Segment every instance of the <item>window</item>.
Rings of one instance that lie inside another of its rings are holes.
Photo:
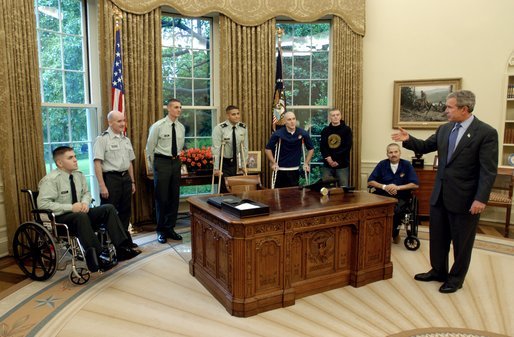
[[[74,148],[79,164],[79,169],[85,174],[90,186],[91,193],[95,196],[96,184],[91,180],[94,173],[92,155],[92,143],[97,134],[97,109],[90,104],[87,44],[87,35],[85,31],[86,5],[84,1],[76,0],[35,0],[37,30],[42,103],[43,139],[47,172],[55,168],[52,156],[52,150],[59,146],[66,145]]]
[[[330,23],[323,22],[308,24],[280,22],[276,25],[284,30],[281,41],[283,62],[283,75],[287,110],[295,112],[299,126],[309,131],[316,149],[319,149],[321,130],[328,124],[329,98],[329,84],[330,64],[329,60],[330,32]],[[323,164],[320,151],[315,151],[311,167],[312,171],[311,178],[312,183],[320,177],[320,168]],[[302,179],[301,184],[306,183]]]
[[[198,148],[212,146],[212,130],[216,120],[217,111],[213,104],[212,73],[212,20],[208,18],[188,18],[177,16],[162,16],[162,59],[163,91],[164,105],[169,98],[178,98],[182,103],[183,108],[180,120],[186,128],[186,138],[185,147],[190,148]],[[192,194],[210,192],[210,184],[199,187],[181,187],[181,194]]]

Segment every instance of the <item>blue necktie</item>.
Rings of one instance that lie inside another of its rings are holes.
[[[456,123],[455,127],[453,129],[450,134],[449,139],[448,151],[447,162],[449,162],[455,149],[459,128],[461,128],[461,124],[460,123]]]

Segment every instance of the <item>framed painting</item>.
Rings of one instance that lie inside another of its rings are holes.
[[[247,171],[251,173],[252,172],[257,173],[261,172],[261,151],[248,151]]]
[[[433,129],[442,124],[447,122],[445,111],[446,107],[446,95],[461,88],[461,78],[450,78],[448,79],[418,80],[402,81],[395,81],[394,86],[393,109],[393,128],[401,127],[408,129]]]

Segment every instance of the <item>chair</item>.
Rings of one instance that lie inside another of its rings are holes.
[[[509,230],[511,214],[513,192],[514,182],[514,168],[506,167],[499,167],[496,179],[489,197],[489,201],[487,202],[487,206],[496,207],[501,207],[506,209],[506,217],[505,222],[504,237],[509,237]]]
[[[245,192],[246,191],[263,189],[260,177],[260,175],[242,175],[236,176],[224,177],[225,184],[227,189],[229,193]]]

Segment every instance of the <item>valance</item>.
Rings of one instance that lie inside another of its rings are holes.
[[[299,22],[312,22],[328,15],[337,16],[344,20],[355,33],[364,36],[365,28],[365,0],[141,0],[137,1],[129,0],[110,0],[124,11],[136,14],[143,14],[162,6],[168,6],[185,16],[197,17],[213,13],[221,13],[239,24],[247,26],[255,26],[263,23],[272,18],[284,16]]]

